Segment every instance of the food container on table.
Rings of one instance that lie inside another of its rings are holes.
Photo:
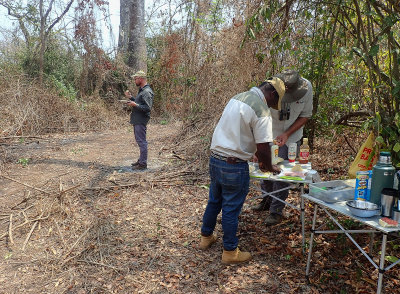
[[[290,143],[288,147],[288,156],[289,162],[293,163],[293,161],[294,163],[297,155],[297,143]]]
[[[394,220],[400,223],[400,211],[398,210],[394,210],[393,213],[393,220]]]
[[[391,218],[392,217],[395,201],[398,195],[398,191],[397,189],[389,188],[383,188],[381,194],[381,214],[382,216]]]
[[[305,176],[305,181],[312,182],[322,182],[322,181],[317,171],[312,169],[305,173],[306,178]]]
[[[368,201],[358,200],[350,200],[352,201],[347,201],[346,204],[348,207],[351,213],[356,216],[366,218],[374,216],[378,214],[380,214],[380,209],[378,205],[374,203]]]
[[[313,196],[313,197],[329,203],[334,203],[336,202],[350,200],[354,198],[355,188],[355,182],[354,178],[349,180],[336,180],[332,181],[320,182],[310,184],[309,189],[309,195]]]

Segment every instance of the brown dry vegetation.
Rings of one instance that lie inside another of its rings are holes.
[[[116,126],[116,119],[117,113],[107,110],[103,100],[93,97],[88,100],[70,101],[66,98],[58,95],[56,91],[46,88],[41,87],[34,81],[19,73],[12,74],[8,73],[0,76],[0,102],[2,106],[0,110],[0,132],[1,136],[29,136],[48,133],[58,133],[78,131],[103,130],[111,128]]]

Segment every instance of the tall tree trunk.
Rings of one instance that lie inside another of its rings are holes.
[[[119,27],[118,48],[118,52],[123,54],[127,52],[129,35],[130,13],[130,8],[132,0],[120,0],[120,23]]]
[[[132,0],[130,8],[130,22],[129,29],[128,56],[128,64],[134,71],[141,70],[147,71],[147,56],[146,52],[145,29],[144,25],[145,23],[145,6],[144,0]]]
[[[44,57],[46,45],[45,24],[46,20],[44,16],[43,5],[43,0],[40,0],[39,4],[40,22],[40,42],[39,61],[39,83],[41,84],[43,83],[44,65]]]

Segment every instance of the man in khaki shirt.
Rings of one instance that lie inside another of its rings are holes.
[[[289,143],[298,143],[297,153],[303,136],[303,127],[312,115],[313,105],[313,95],[311,82],[299,76],[298,72],[292,70],[288,70],[276,75],[279,78],[285,83],[286,89],[285,94],[282,99],[281,111],[271,109],[273,135],[279,147],[279,151],[278,156],[286,160],[288,159],[288,147]],[[264,223],[268,226],[274,225],[282,221],[283,217],[283,210],[285,204],[271,197],[265,196],[259,204],[253,208],[255,211],[269,210],[269,214]],[[275,181],[263,181],[261,188],[265,191],[270,192],[289,187],[287,183]],[[287,199],[289,190],[287,190],[273,194],[283,201]]]

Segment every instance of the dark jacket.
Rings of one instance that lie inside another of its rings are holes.
[[[144,87],[139,89],[138,95],[134,99],[132,96],[131,100],[138,104],[138,107],[133,107],[130,117],[130,123],[133,125],[146,125],[150,119],[150,114],[153,103],[154,92],[149,85],[145,85]]]

